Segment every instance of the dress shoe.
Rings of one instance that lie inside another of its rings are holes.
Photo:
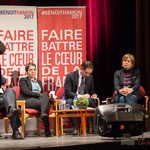
[[[45,130],[45,137],[52,137],[51,131],[49,130]]]
[[[78,135],[78,131],[75,127],[73,130],[73,135]]]
[[[16,117],[15,118],[19,116],[20,114],[20,109],[15,108],[11,108],[8,114],[8,118],[11,119],[12,117]]]
[[[51,132],[49,128],[49,124],[44,126],[45,130],[44,133],[45,131],[45,137],[52,137],[52,136]]]
[[[13,133],[12,138],[12,139],[21,140],[19,139],[24,139],[20,133],[18,132],[20,131],[17,131]]]

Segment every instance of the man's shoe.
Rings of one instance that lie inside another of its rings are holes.
[[[49,130],[45,130],[45,137],[52,137],[51,131]]]
[[[73,129],[73,135],[78,135],[78,131],[75,127],[75,129]]]
[[[8,118],[11,119],[12,117],[16,117],[15,118],[19,116],[20,114],[20,109],[15,108],[11,108],[8,114]]]
[[[12,139],[21,140],[19,139],[24,139],[20,133],[18,132],[20,131],[17,131],[13,133],[12,138]]]

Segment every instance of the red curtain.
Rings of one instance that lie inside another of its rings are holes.
[[[79,0],[79,6],[86,6],[87,12],[87,58],[92,61],[95,59],[98,53],[98,51],[100,47],[104,47],[107,48],[108,44],[108,40],[109,36],[108,35],[109,29],[109,25],[110,9],[108,8],[110,3],[110,1],[108,0]]]
[[[95,81],[96,92],[103,98],[108,96],[112,96],[113,90],[114,90],[113,85],[113,76],[115,71],[121,68],[121,59],[124,54],[129,53],[135,55],[136,49],[135,51],[136,45],[136,1],[134,0],[97,0],[78,0],[78,6],[86,6],[87,15],[87,59],[93,61],[95,67],[93,73]]]

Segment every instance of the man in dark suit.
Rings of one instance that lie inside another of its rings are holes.
[[[94,85],[93,76],[91,74],[93,70],[94,67],[92,62],[90,61],[84,61],[82,64],[80,69],[76,71],[69,73],[66,77],[64,85],[65,93],[66,103],[70,104],[70,108],[72,104],[73,106],[73,100],[75,95],[78,98],[89,98],[89,107],[91,107],[95,108],[96,106],[95,102],[93,100],[97,98],[97,94],[95,94],[94,89]],[[69,118],[72,124],[73,128],[73,134],[77,134],[77,127],[75,118]],[[93,117],[91,120],[93,125]],[[92,126],[93,128],[93,133],[94,131],[94,126]],[[82,84],[83,82],[83,86],[81,86]]]
[[[7,113],[8,115],[13,132],[12,137],[14,139],[23,139],[21,135],[18,130],[18,129],[21,125],[21,122],[19,117],[20,113],[20,109],[17,109],[16,106],[16,95],[15,91],[11,88],[5,89],[4,86],[6,82],[6,79],[5,78],[1,76],[1,69],[0,71],[0,112],[5,113],[3,114]],[[3,54],[4,53],[6,49],[3,43],[0,40],[0,54]]]

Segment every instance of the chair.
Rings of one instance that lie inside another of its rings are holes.
[[[145,102],[144,106],[143,103],[139,102],[141,103],[138,103],[143,105],[143,107],[145,107],[146,112],[147,110],[148,116],[150,114],[149,105],[150,105],[149,96],[146,96],[146,93],[143,87],[141,85],[139,90],[145,101]],[[111,97],[107,97],[106,100],[106,104],[111,104],[116,92],[115,90],[113,93],[113,96]],[[150,118],[149,116],[147,120],[146,118],[146,125],[147,131],[150,131]]]
[[[63,96],[64,92],[64,88],[63,87],[59,87],[57,91],[56,92],[57,99],[52,99],[53,105],[53,109],[56,110],[55,117],[55,124],[53,124],[53,127],[56,127],[54,128],[56,136],[58,136],[58,131],[56,130],[57,128],[57,116],[58,104],[61,104],[61,97]],[[63,134],[63,121],[61,118],[61,134]]]
[[[21,109],[21,113],[22,129],[22,136],[25,136],[25,132],[26,120],[28,118],[36,118],[37,120],[37,135],[39,136],[41,135],[40,120],[40,111],[36,110],[37,109],[25,108],[25,105],[26,101],[24,100],[20,100],[19,102],[18,97],[20,93],[20,87],[18,86],[16,86],[14,87],[13,88],[16,93],[17,104],[17,108],[21,107],[19,108]],[[55,113],[53,113],[53,109],[50,109],[50,112],[49,117],[55,117]]]

